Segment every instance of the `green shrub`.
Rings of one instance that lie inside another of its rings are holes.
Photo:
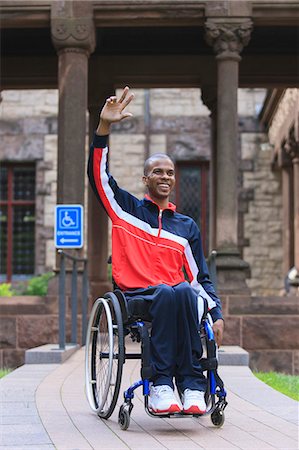
[[[1,369],[0,370],[0,379],[7,375],[8,374],[13,370],[11,369],[3,368]]]
[[[48,283],[50,279],[54,277],[55,274],[53,272],[49,272],[42,275],[37,276],[32,278],[27,281],[19,282],[13,290],[10,283],[4,283],[0,284],[0,297],[6,297],[30,295],[43,296],[47,295],[48,287]]]
[[[50,279],[54,277],[55,274],[53,272],[49,272],[39,276],[31,278],[28,282],[26,289],[23,293],[23,295],[34,295],[43,296],[47,294],[48,288],[48,283]]]
[[[0,297],[10,297],[14,295],[14,291],[12,290],[11,285],[10,283],[3,283],[1,284],[0,285]]]

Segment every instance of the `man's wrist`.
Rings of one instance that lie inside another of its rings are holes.
[[[109,134],[110,132],[110,122],[107,122],[101,119],[100,120],[100,121],[96,131],[96,134],[100,136],[105,136]]]
[[[212,318],[213,323],[217,321],[216,320],[220,319],[224,321],[221,310],[217,307],[213,308],[209,311],[209,312]]]
[[[108,141],[109,135],[99,135],[96,133],[95,132],[93,142],[93,146],[96,148],[103,148],[107,147],[108,143]]]

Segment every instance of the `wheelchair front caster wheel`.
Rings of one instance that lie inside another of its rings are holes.
[[[211,415],[211,420],[214,426],[219,427],[220,427],[224,424],[225,418],[224,412],[222,410],[218,410],[216,409]]]
[[[129,426],[130,422],[130,412],[125,407],[121,406],[120,409],[118,419],[118,423],[121,429],[123,430],[127,430]]]

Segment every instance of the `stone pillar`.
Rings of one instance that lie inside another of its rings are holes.
[[[279,159],[278,163],[282,170],[282,187],[283,209],[283,218],[282,216],[283,224],[282,234],[283,244],[283,264],[282,268],[284,278],[294,264],[294,226],[293,193],[293,175],[292,160],[290,156],[287,152],[284,145],[279,152]]]
[[[237,148],[238,138],[238,122],[237,99],[240,53],[244,45],[248,43],[253,23],[247,18],[239,18],[235,19],[229,18],[209,18],[206,22],[206,40],[213,48],[216,54],[217,64],[217,159],[216,224],[217,268],[219,287],[220,291],[233,292],[243,292],[248,289],[245,282],[247,264],[241,259],[238,247],[238,194],[237,190],[238,164]]]
[[[295,131],[293,127],[290,132],[289,136],[286,143],[284,147],[288,155],[291,157],[293,165],[293,203],[294,225],[294,264],[298,272],[299,270],[299,140],[295,135]]]
[[[58,78],[59,100],[58,125],[58,174],[57,203],[78,203],[84,205],[85,151],[87,100],[88,78],[88,59],[95,46],[95,28],[93,22],[92,2],[70,1],[53,1],[51,8],[51,25],[52,41],[58,53]]]
[[[93,300],[111,289],[111,284],[108,280],[108,267],[107,263],[108,251],[108,217],[106,211],[99,203],[89,184],[88,189],[88,255],[89,267],[90,295]],[[98,88],[101,89],[100,95],[96,95],[89,100],[89,136],[91,141],[99,120],[99,111],[107,97],[114,93],[113,87],[102,89],[100,85]]]
[[[294,258],[295,266],[299,272],[299,150],[298,146],[297,148],[297,155],[293,160],[294,185]]]
[[[211,145],[210,168],[209,173],[210,171],[209,184],[210,182],[209,191],[210,195],[209,198],[210,209],[209,218],[209,253],[216,248],[216,203],[217,181],[216,171],[217,165],[217,87],[213,85],[203,85],[201,89],[202,93],[202,100],[204,104],[208,107],[211,113],[210,115],[211,121]]]

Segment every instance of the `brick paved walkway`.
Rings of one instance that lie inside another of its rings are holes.
[[[84,391],[84,349],[81,349],[62,365],[24,365],[0,381],[1,397],[1,423],[0,450],[45,450],[51,449],[66,450],[109,449],[113,450],[130,449],[169,449],[174,450],[211,449],[224,450],[229,449],[268,450],[272,449],[289,450],[298,450],[298,403],[273,390],[255,378],[246,366],[224,366],[219,369],[228,390],[229,405],[226,410],[226,420],[223,428],[218,429],[213,426],[209,418],[153,419],[144,412],[141,389],[136,391],[130,427],[127,431],[120,430],[117,421],[118,407],[108,421],[102,421],[89,408]],[[139,378],[140,361],[126,361],[124,368],[123,388]]]

